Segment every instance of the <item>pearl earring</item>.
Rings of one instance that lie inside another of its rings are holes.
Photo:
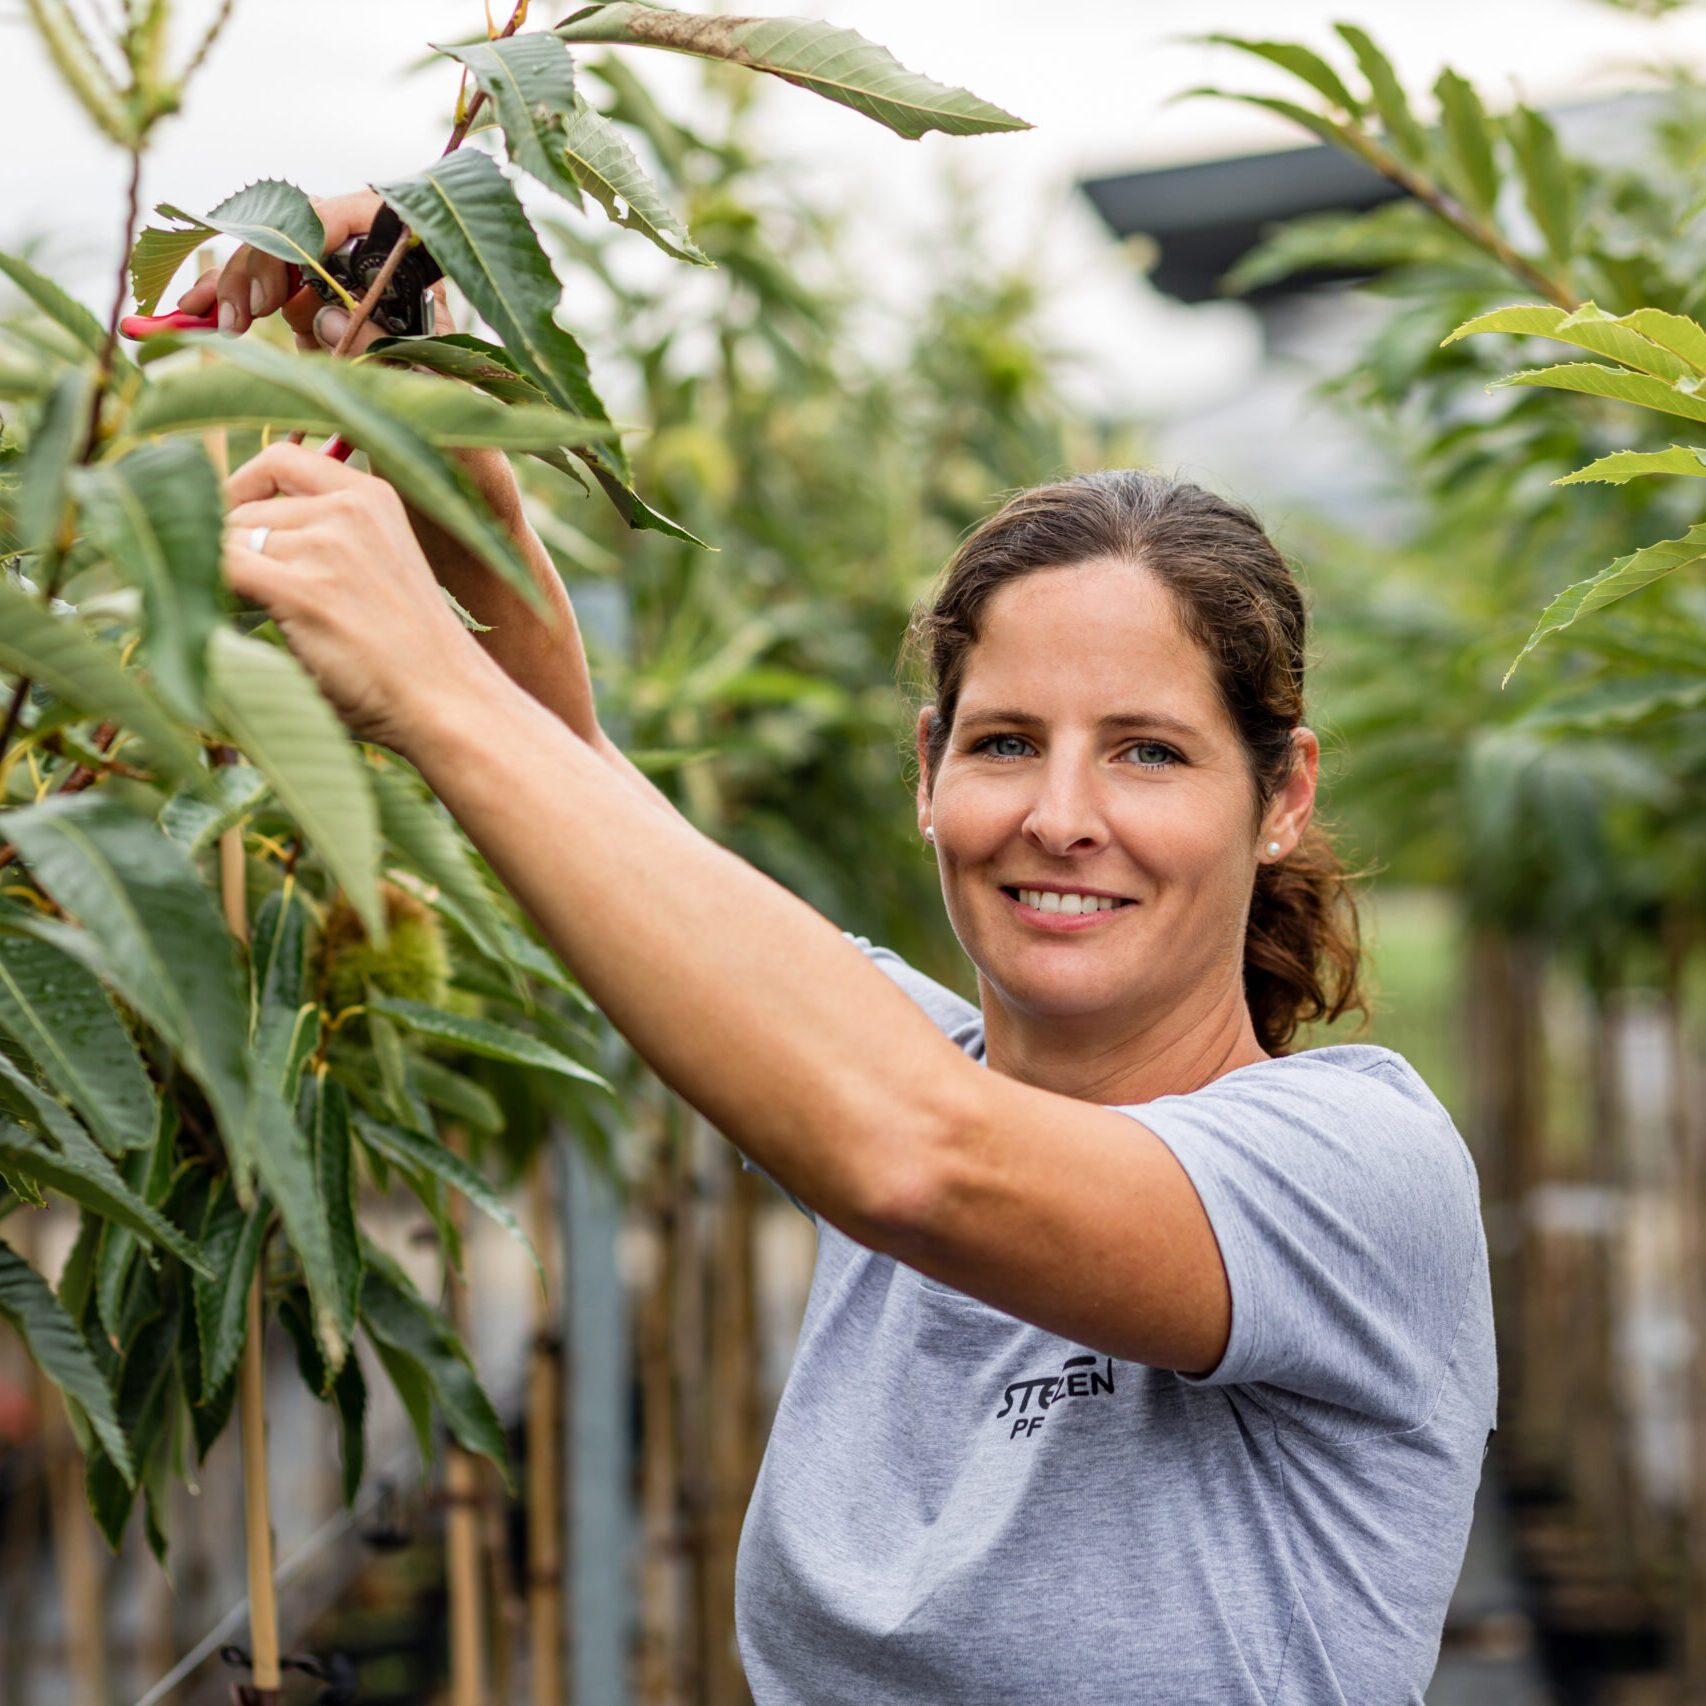
[[[935,837],[935,832],[933,827],[926,827],[923,832],[924,837],[926,841],[934,843]]]
[[[1276,841],[1269,841],[1266,846],[1266,853],[1271,857],[1278,855],[1280,851],[1280,844]]]

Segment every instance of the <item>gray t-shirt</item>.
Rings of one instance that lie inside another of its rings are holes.
[[[1460,1567],[1497,1398],[1487,1254],[1474,1164],[1448,1114],[1399,1054],[1371,1045],[1338,1045],[1245,1066],[1194,1092],[1122,1108],[1167,1143],[1200,1194],[1227,1266],[1232,1300],[1231,1340],[1217,1369],[1199,1378],[1111,1358],[1025,1323],[854,1242],[823,1220],[807,1312],[741,1536],[736,1585],[736,1635],[756,1706],[925,1706],[1052,1699],[1084,1706],[1405,1706],[1422,1701]],[[889,952],[850,936],[972,1058],[984,1058],[978,1011]]]

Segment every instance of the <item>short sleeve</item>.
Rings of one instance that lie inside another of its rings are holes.
[[[1255,1064],[1191,1093],[1122,1108],[1165,1142],[1192,1181],[1211,1223],[1228,1276],[1232,1310],[1230,1337],[1219,1365],[1204,1375],[1175,1374],[1187,1386],[1242,1386],[1279,1417],[1319,1436],[1345,1440],[1418,1427],[1432,1414],[1485,1246],[1474,1163],[1448,1115],[1407,1063],[1391,1051],[1352,1045]],[[1363,1061],[1355,1067],[1312,1057],[1331,1055]]]
[[[918,970],[892,950],[872,944],[868,939],[843,931],[844,938],[856,946],[905,993],[950,1040],[977,1059],[982,1059],[983,1041],[981,1015],[975,1006]],[[742,1166],[770,1181],[792,1204],[815,1223],[815,1213],[794,1194],[785,1190],[763,1169],[741,1153]]]

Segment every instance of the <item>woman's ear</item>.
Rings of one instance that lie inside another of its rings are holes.
[[[1291,772],[1274,797],[1264,815],[1264,824],[1260,841],[1263,849],[1269,841],[1278,841],[1282,850],[1275,858],[1282,858],[1296,847],[1303,837],[1313,813],[1318,779],[1319,741],[1313,730],[1300,726],[1292,731],[1293,765]]]
[[[927,705],[920,711],[915,728],[915,737],[918,771],[916,798],[919,831],[921,836],[930,824],[931,808],[927,754],[929,734],[937,715],[934,705]]]

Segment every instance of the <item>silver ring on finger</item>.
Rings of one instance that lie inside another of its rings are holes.
[[[257,554],[264,554],[267,540],[272,530],[269,525],[262,524],[252,528],[248,538],[248,549]]]

